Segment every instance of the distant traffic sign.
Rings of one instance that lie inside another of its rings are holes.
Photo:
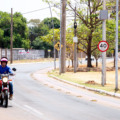
[[[73,41],[74,43],[78,43],[78,37],[73,37]]]
[[[55,47],[55,50],[56,48],[59,52],[60,48],[60,42],[57,42],[54,47]],[[61,45],[61,49],[63,47],[62,43]]]
[[[100,41],[97,47],[98,47],[99,51],[104,52],[105,52],[109,49],[109,45],[108,42],[104,41]]]

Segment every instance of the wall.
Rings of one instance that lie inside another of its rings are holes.
[[[43,50],[30,50],[26,52],[24,49],[13,49],[13,60],[17,60],[30,59],[38,59],[46,57],[45,56],[45,51]],[[10,61],[10,51],[11,50],[7,49],[7,57]],[[5,49],[2,49],[2,55],[4,58],[5,54]],[[0,58],[1,56],[1,49],[0,51]]]

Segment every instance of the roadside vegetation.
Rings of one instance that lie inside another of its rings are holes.
[[[64,74],[59,75],[59,70],[54,70],[48,73],[49,77],[51,75],[53,75],[61,79],[76,83],[82,85],[92,88],[94,88],[104,90],[110,92],[115,92],[120,93],[120,90],[116,91],[115,90],[115,72],[114,70],[110,71],[107,71],[106,77],[107,81],[106,79],[107,82],[105,86],[103,86],[105,87],[101,86],[101,75],[102,75],[101,71],[97,72],[98,71],[94,72],[96,71],[80,72],[74,73],[70,71],[71,72],[67,72]],[[107,62],[107,67],[113,67],[114,63],[113,62],[109,62],[108,64]],[[84,69],[86,65],[81,65],[83,66],[79,66],[82,67]],[[119,79],[119,89],[120,87],[120,77]],[[119,67],[120,65],[120,60],[119,62]],[[101,67],[101,64],[98,65]],[[119,69],[119,73],[120,75],[120,71]]]
[[[67,7],[66,5],[67,12],[67,16],[71,16],[71,18],[75,15],[75,5],[76,3],[77,11],[76,9],[77,23],[77,34],[78,40],[77,49],[78,53],[81,51],[83,51],[87,56],[88,57],[87,62],[87,67],[93,67],[91,60],[91,55],[95,56],[95,57],[97,61],[100,56],[100,53],[97,48],[98,43],[102,40],[102,22],[99,18],[99,11],[103,9],[103,2],[100,1],[102,0],[74,0],[76,1],[71,0],[67,0]],[[114,1],[111,5],[111,1],[107,1],[107,7],[109,11],[109,13],[111,17],[107,21],[106,29],[107,31],[107,35],[106,39],[110,46],[108,51],[107,52],[107,56],[109,56],[111,55],[113,50],[114,50],[115,40],[115,12],[111,9],[115,4],[115,2]],[[71,20],[71,22],[69,26],[67,26],[66,37],[66,56],[71,59],[72,62],[73,60],[73,56],[74,46],[73,42],[74,30],[74,17],[73,20]],[[60,2],[57,0],[51,1],[53,0],[43,0],[44,2],[48,3],[48,1],[54,6],[56,5],[57,8],[60,8]],[[48,38],[50,42],[51,39]],[[119,36],[120,38],[120,35]]]
[[[17,48],[34,49],[39,49],[46,50],[51,49],[52,52],[53,48],[53,44],[49,44],[51,43],[47,41],[47,43],[43,38],[42,40],[42,36],[45,36],[49,34],[49,33],[54,34],[50,32],[53,27],[52,23],[52,19],[50,18],[46,18],[42,21],[38,19],[32,19],[29,21],[27,21],[27,20],[21,13],[17,12],[13,14],[13,48]],[[0,48],[10,48],[10,27],[11,29],[10,22],[11,20],[10,13],[0,11]],[[55,29],[59,29],[60,27],[60,22],[57,18],[53,18],[54,23],[54,27]]]

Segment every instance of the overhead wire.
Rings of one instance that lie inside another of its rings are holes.
[[[44,8],[40,9],[39,9],[27,12],[21,14],[27,14],[40,11],[42,10],[49,9],[49,7]],[[52,5],[51,7],[53,7]]]

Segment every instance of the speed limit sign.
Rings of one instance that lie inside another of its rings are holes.
[[[98,45],[98,47],[99,51],[104,52],[106,52],[108,50],[109,46],[108,42],[104,41],[100,41]]]

